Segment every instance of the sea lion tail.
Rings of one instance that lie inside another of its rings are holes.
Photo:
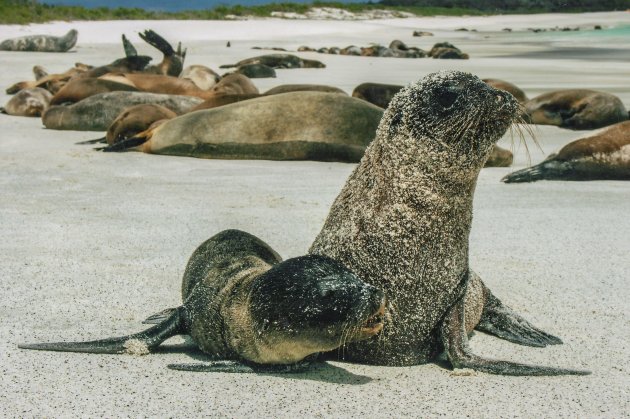
[[[59,342],[51,343],[19,344],[17,348],[26,349],[48,351],[73,352],[107,354],[121,354],[125,353],[132,354],[141,355],[149,353],[165,340],[175,335],[185,333],[185,328],[183,308],[177,308],[167,319],[156,325],[144,331],[126,336],[83,342]]]
[[[561,177],[570,167],[569,167],[568,163],[551,160],[508,174],[500,180],[505,183],[515,183],[532,182],[545,179],[552,179]]]
[[[171,56],[175,55],[175,52],[171,45],[162,37],[152,30],[145,30],[144,32],[139,33],[139,35],[143,40],[162,52],[166,56]]]

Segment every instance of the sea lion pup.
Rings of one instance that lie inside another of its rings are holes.
[[[347,95],[342,89],[332,86],[312,84],[286,84],[274,87],[266,91],[263,95],[271,95],[291,92],[300,91],[317,91],[322,92],[335,93]]]
[[[529,100],[523,90],[511,83],[503,80],[497,79],[487,78],[489,79],[483,79],[483,81],[493,87],[493,88],[506,91],[512,94],[518,102],[523,104]]]
[[[266,55],[263,55],[242,60],[234,64],[222,65],[219,68],[224,68],[239,67],[250,64],[263,64],[276,69],[281,68],[285,69],[300,68],[326,68],[325,64],[321,63],[320,61],[304,59],[291,54],[270,54]]]
[[[552,154],[540,164],[514,172],[504,177],[502,181],[506,183],[531,182],[541,180],[572,180],[576,181],[597,180],[630,180],[630,121],[625,121],[608,127],[588,136],[574,141],[566,145],[556,154]]]
[[[531,123],[535,124],[552,125],[575,130],[584,130],[600,128],[627,120],[628,112],[620,99],[612,94],[584,89],[569,89],[545,93],[532,99],[525,104],[526,111]]]
[[[201,65],[192,65],[183,69],[182,73],[178,76],[181,78],[190,80],[198,87],[203,90],[208,90],[220,81],[221,78],[220,75],[215,72],[211,69],[205,66]]]
[[[144,72],[173,76],[178,77],[182,71],[187,49],[182,50],[180,41],[177,51],[174,50],[170,43],[152,30],[146,30],[138,35],[146,42],[162,52],[164,56],[162,62],[159,64],[150,66],[145,69]]]
[[[76,44],[78,37],[78,31],[72,28],[66,35],[59,37],[44,35],[36,35],[24,36],[5,40],[0,43],[0,50],[9,51],[24,51],[47,52],[65,52],[72,48]]]
[[[475,327],[520,344],[538,346],[561,343],[559,339],[536,328],[501,303],[469,268],[468,251],[474,189],[478,175],[494,145],[518,116],[518,103],[509,93],[492,88],[473,75],[458,71],[441,71],[404,88],[396,95],[385,112],[375,138],[332,206],[326,222],[310,249],[311,254],[325,255],[341,262],[367,282],[383,290],[394,308],[379,338],[348,345],[344,349],[345,359],[379,365],[405,366],[430,362],[443,350],[454,368],[468,368],[496,374],[530,375],[585,374],[580,371],[527,365],[481,358],[473,354],[467,344],[467,336]]]
[[[105,93],[95,95],[68,106],[52,106],[47,109],[42,116],[42,122],[47,129],[90,131],[106,131],[123,110],[135,105],[150,103],[161,105],[180,115],[202,102],[199,98],[189,96],[169,95],[164,95],[141,92],[125,91]]]
[[[16,116],[39,117],[48,108],[53,94],[42,88],[36,87],[37,88],[24,89],[20,91],[8,101],[4,108],[0,108],[0,112]]]
[[[266,366],[275,365],[296,367],[308,356],[337,348],[345,341],[355,341],[374,336],[381,330],[385,313],[385,298],[382,292],[362,281],[342,265],[327,257],[309,255],[281,261],[280,256],[263,241],[247,233],[236,230],[226,230],[210,238],[196,249],[189,260],[182,281],[182,306],[152,316],[149,321],[158,321],[157,325],[144,331],[126,336],[86,342],[70,342],[27,344],[18,345],[20,349],[108,354],[148,354],[170,337],[183,334],[189,335],[202,351],[216,359],[240,361],[255,370],[270,371]],[[199,366],[175,366],[180,369],[221,371],[221,365],[203,364]]]
[[[186,156],[202,158],[287,160],[302,160],[358,162],[366,147],[372,140],[383,111],[379,108],[360,100],[333,93],[313,92],[293,92],[277,95],[265,96],[211,109],[194,112],[169,120],[159,126],[105,148],[104,151],[123,151],[127,149],[157,154]]]

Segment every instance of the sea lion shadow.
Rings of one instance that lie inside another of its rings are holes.
[[[291,372],[293,373],[265,371],[256,373],[260,375],[282,378],[317,381],[321,382],[337,384],[364,385],[374,380],[371,377],[355,374],[341,367],[322,361],[316,361],[311,364],[308,369],[302,372]],[[184,343],[175,345],[164,345],[155,349],[153,353],[174,354],[185,354],[196,361],[203,362],[215,361],[220,359],[214,358],[203,352],[199,348],[193,344]]]

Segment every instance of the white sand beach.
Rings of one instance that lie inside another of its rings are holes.
[[[477,185],[470,251],[471,265],[502,301],[543,329],[562,338],[565,344],[541,349],[520,346],[477,332],[470,343],[478,355],[529,363],[591,370],[590,377],[506,377],[480,373],[460,374],[437,364],[393,368],[333,362],[297,375],[270,375],[178,372],[165,368],[168,363],[201,362],[204,356],[175,337],[160,353],[143,356],[18,351],[17,343],[95,339],[141,331],[141,321],[153,312],[180,304],[180,280],[189,256],[201,242],[223,229],[238,228],[259,236],[286,258],[305,254],[322,225],[331,204],[355,165],[337,163],[209,160],[133,153],[101,153],[75,142],[98,137],[102,133],[46,130],[39,119],[0,115],[0,290],[0,417],[359,417],[630,417],[630,181],[500,183],[502,176],[529,164],[525,149],[516,145],[514,167],[483,169]],[[468,60],[374,58],[299,53],[327,64],[325,69],[277,70],[278,78],[253,80],[261,91],[286,83],[317,83],[337,86],[348,92],[363,81],[404,84],[441,69],[461,69],[481,76],[507,80],[522,88],[529,97],[561,88],[589,88],[617,94],[630,109],[630,45],[627,41],[630,12],[609,13],[419,18],[361,21],[323,21],[307,20],[58,22],[26,26],[0,25],[0,39],[39,33],[62,35],[71,27],[79,30],[78,46],[66,54],[0,52],[0,105],[10,99],[3,90],[15,82],[32,79],[31,66],[42,65],[51,72],[61,72],[78,62],[103,65],[123,56],[120,35],[126,33],[141,53],[161,59],[160,53],[141,41],[136,33],[151,28],[173,43],[180,41],[189,49],[185,64],[202,64],[213,68],[263,53],[252,46],[287,48],[384,44],[396,39],[428,50],[435,42],[450,41],[472,57]],[[542,151],[529,142],[532,165],[584,133],[541,126],[535,129]],[[548,28],[580,26],[581,31],[532,33],[526,28]],[[434,32],[433,37],[411,37],[414,29]],[[510,148],[509,135],[500,144]]]

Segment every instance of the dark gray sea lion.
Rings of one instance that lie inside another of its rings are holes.
[[[393,309],[379,338],[344,346],[345,359],[379,365],[405,366],[430,362],[444,350],[454,368],[470,368],[495,374],[530,375],[585,374],[580,371],[534,366],[481,358],[472,353],[467,342],[468,333],[476,328],[520,344],[542,347],[562,341],[536,328],[501,303],[469,268],[469,233],[471,228],[473,195],[478,175],[494,145],[517,117],[519,106],[511,94],[492,88],[473,75],[457,71],[429,74],[419,82],[406,87],[396,95],[385,112],[374,140],[333,204],[325,224],[310,249],[310,253],[330,256],[347,266],[363,279],[384,291]]]
[[[144,71],[151,73],[173,76],[175,77],[179,76],[183,69],[183,65],[186,54],[186,48],[182,52],[181,43],[179,43],[177,51],[162,37],[152,30],[147,30],[138,34],[143,40],[163,53],[163,59],[160,64],[147,67]]]
[[[274,87],[266,91],[263,95],[271,95],[291,92],[302,91],[315,91],[331,93],[335,93],[347,95],[343,90],[333,86],[312,84],[286,84]]]
[[[303,59],[297,56],[290,54],[270,54],[249,58],[233,64],[219,66],[223,68],[240,67],[245,65],[254,64],[263,64],[276,69],[311,68],[325,68],[324,64],[318,61],[314,60]]]
[[[149,153],[207,158],[289,160],[307,160],[357,162],[373,138],[383,110],[365,102],[339,94],[318,92],[294,92],[262,97],[202,111],[193,112],[168,121],[155,128],[104,151],[120,151],[128,148]]]
[[[483,81],[491,86],[496,89],[507,91],[515,97],[519,103],[524,103],[528,101],[527,97],[523,90],[511,83],[503,80],[489,78],[487,79],[483,79]]]
[[[47,109],[53,94],[42,88],[36,87],[21,90],[8,101],[4,108],[0,108],[0,112],[16,116],[39,117]]]
[[[247,233],[236,230],[226,230],[212,237],[196,249],[189,260],[182,281],[182,306],[168,310],[151,319],[159,323],[149,329],[126,336],[86,342],[71,342],[24,344],[18,346],[23,349],[108,354],[148,354],[171,336],[188,334],[201,350],[215,359],[240,361],[255,370],[269,371],[267,366],[274,365],[295,367],[308,356],[337,348],[345,341],[349,342],[368,338],[377,334],[382,328],[385,311],[385,298],[382,292],[362,281],[340,264],[329,258],[320,256],[304,256],[282,261],[278,254],[263,241]],[[182,369],[220,371],[222,364],[210,364],[176,367]]]
[[[218,83],[221,79],[220,75],[215,72],[211,69],[205,66],[201,65],[192,65],[183,69],[182,73],[178,76],[181,78],[190,80],[198,87],[203,90],[208,90]]]
[[[469,55],[463,52],[458,48],[451,44],[447,42],[443,42],[441,43],[436,43],[433,47],[428,54],[428,56],[433,58],[440,59],[469,59]]]
[[[552,125],[570,129],[583,130],[599,128],[627,120],[628,112],[620,99],[612,94],[584,89],[570,89],[550,92],[537,96],[526,103],[525,107],[531,123],[535,124]]]
[[[9,51],[23,51],[46,52],[65,52],[72,48],[76,44],[78,36],[78,31],[72,28],[67,34],[61,37],[58,37],[46,35],[36,35],[24,36],[5,40],[0,43],[0,50]]]
[[[276,74],[275,69],[271,67],[264,64],[254,63],[255,64],[250,64],[239,66],[236,70],[237,73],[244,75],[250,78],[275,78]]]
[[[161,105],[180,115],[203,101],[199,98],[187,96],[164,95],[140,92],[126,92],[120,91],[95,95],[69,106],[52,106],[45,111],[42,117],[43,124],[49,129],[64,130],[95,131],[106,131],[119,114],[125,109],[134,105],[150,103]]]
[[[566,145],[556,154],[552,154],[540,164],[514,172],[504,177],[502,181],[507,183],[530,182],[541,180],[572,180],[576,181],[597,180],[630,180],[630,120],[612,125],[591,135],[574,141]]]

